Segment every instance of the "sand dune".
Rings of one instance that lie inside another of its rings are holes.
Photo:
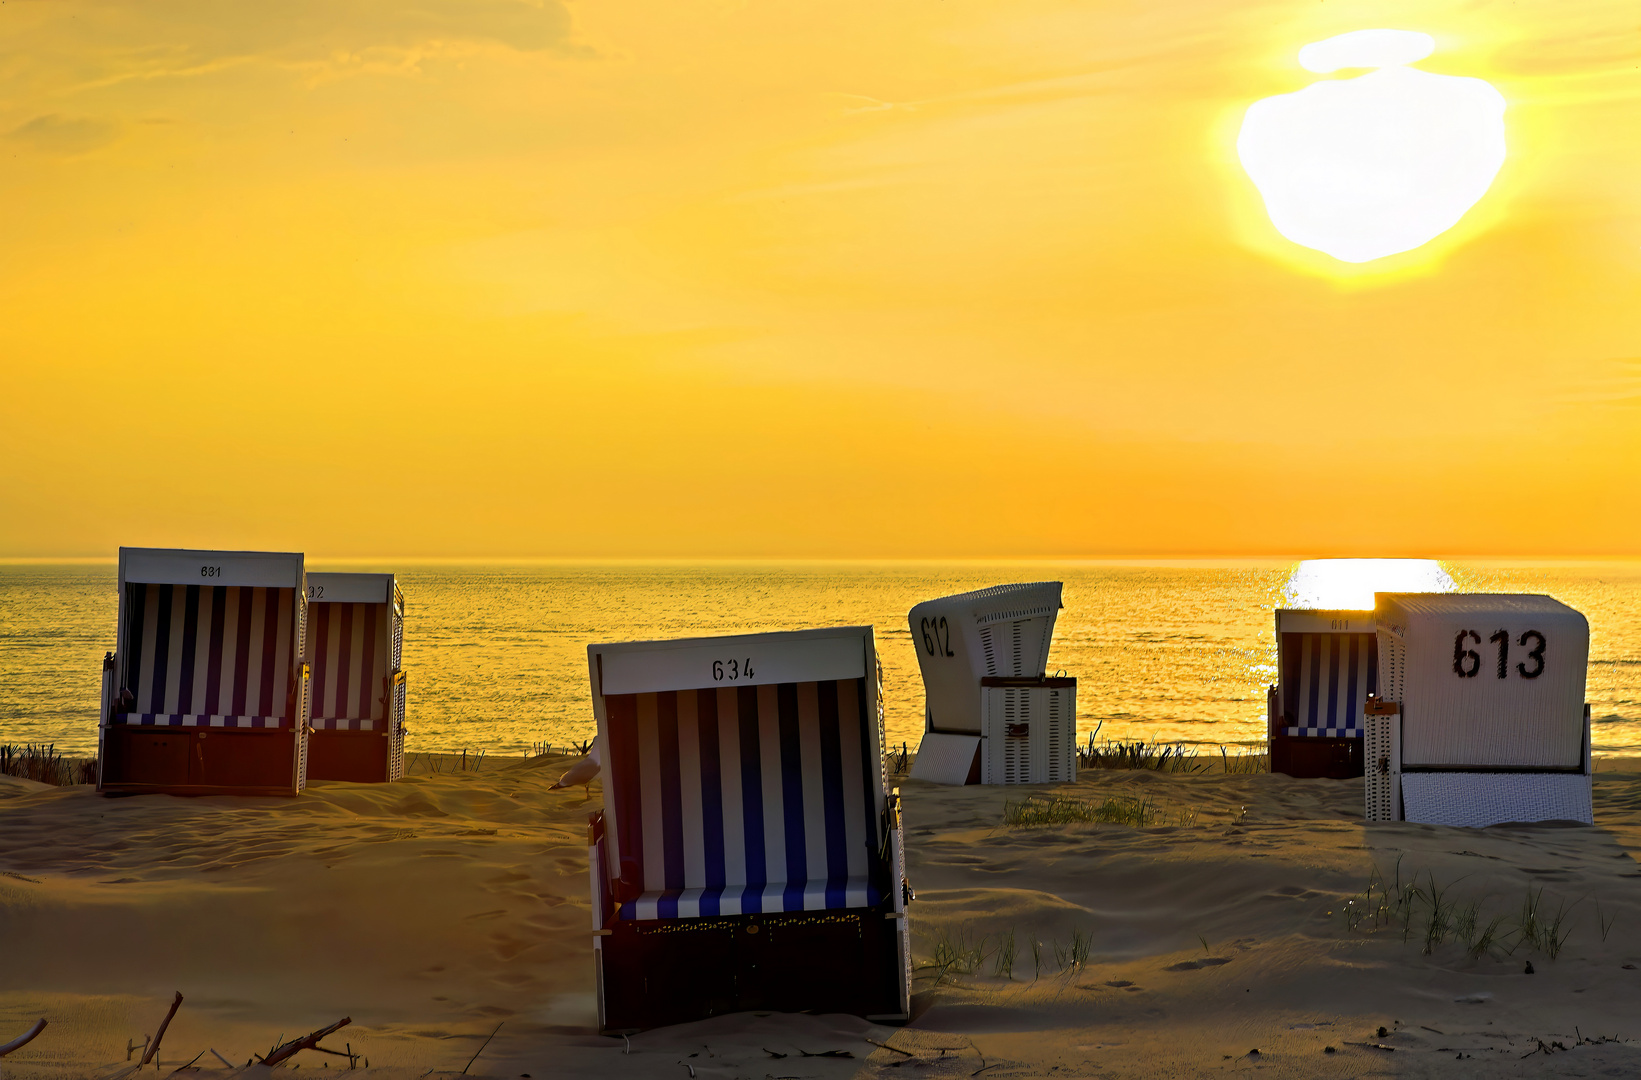
[[[572,759],[550,758],[485,762],[478,772],[417,772],[397,786],[315,783],[301,799],[121,798],[0,778],[0,1038],[48,1016],[48,1032],[3,1063],[6,1077],[108,1076],[124,1068],[127,1040],[153,1030],[175,990],[186,996],[159,1055],[166,1074],[197,1055],[203,1072],[230,1075],[208,1048],[239,1064],[275,1043],[350,1015],[355,1022],[325,1043],[363,1052],[374,1076],[456,1075],[500,1023],[470,1076],[738,1077],[979,1076],[1411,1075],[1641,1075],[1641,1041],[1578,1045],[1578,1036],[1641,1038],[1641,772],[1601,773],[1596,786],[1599,827],[1503,827],[1482,831],[1361,823],[1359,784],[1278,777],[1095,772],[1057,790],[1082,799],[1145,798],[1173,825],[1087,824],[1031,829],[1003,827],[1004,804],[1027,791],[904,784],[919,964],[982,944],[983,962],[920,972],[917,1020],[897,1030],[846,1017],[736,1015],[613,1041],[594,1034],[584,820],[599,794],[546,790]],[[1399,859],[1402,880],[1445,888],[1447,897],[1514,921],[1529,889],[1542,890],[1541,911],[1573,904],[1558,959],[1525,945],[1472,961],[1458,943],[1423,950],[1429,908],[1416,906],[1408,927],[1346,928],[1343,903],[1379,869],[1393,881]],[[998,975],[998,946],[1014,936],[1012,978]],[[304,1052],[300,1069],[345,1068],[347,1062]],[[851,1058],[803,1057],[837,1049]]]

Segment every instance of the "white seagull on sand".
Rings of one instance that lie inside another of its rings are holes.
[[[599,744],[595,739],[587,754],[573,763],[570,767],[549,790],[555,790],[575,785],[582,785],[590,798],[590,781],[599,774],[601,767]]]

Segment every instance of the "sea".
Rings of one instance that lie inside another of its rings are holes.
[[[1320,565],[1281,561],[985,562],[524,562],[313,561],[308,570],[395,572],[406,599],[404,666],[408,678],[408,750],[520,755],[538,746],[568,747],[593,735],[586,651],[588,644],[831,626],[872,625],[884,668],[888,741],[915,750],[923,729],[923,693],[906,612],[921,600],[1007,582],[1063,580],[1065,604],[1056,624],[1047,668],[1077,677],[1079,738],[1185,745],[1213,753],[1263,745],[1267,686],[1276,680],[1273,609],[1293,603],[1295,586]],[[50,744],[72,756],[94,754],[102,656],[115,645],[116,567],[112,562],[0,563],[0,744]],[[1586,613],[1592,634],[1587,696],[1593,707],[1596,753],[1641,753],[1641,562],[1444,562],[1440,567],[1460,590],[1548,593]]]

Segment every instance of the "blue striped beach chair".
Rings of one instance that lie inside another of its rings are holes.
[[[910,958],[898,794],[886,788],[879,670],[871,627],[590,646],[589,658],[594,708],[603,753],[604,810],[591,816],[589,838],[595,953],[601,1029],[627,1032],[742,1010],[845,1012],[888,1021],[909,1018]]]
[[[1372,611],[1326,610],[1276,610],[1275,617],[1278,654],[1278,683],[1268,688],[1268,746],[1272,771],[1303,778],[1349,778],[1363,776],[1364,709],[1369,696],[1377,693],[1378,671],[1376,625]]]
[[[305,784],[308,710],[308,672],[302,656],[305,623],[304,568],[302,554],[120,548],[117,649],[105,658],[99,745],[99,790],[110,793],[235,794],[297,795]]]
[[[309,779],[388,783],[402,778],[406,698],[405,675],[401,667],[404,612],[404,598],[393,574],[339,573],[311,573],[306,576],[309,608],[308,660],[311,671],[312,711],[308,766]]]

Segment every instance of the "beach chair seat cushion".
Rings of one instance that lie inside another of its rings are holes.
[[[616,841],[611,890],[623,919],[663,919],[725,914],[820,910],[875,905],[883,900],[881,855],[882,827],[876,797],[881,747],[867,712],[864,679],[855,679],[612,695],[607,698],[607,814],[614,810]]]
[[[113,715],[113,723],[122,725],[276,729],[290,726],[288,718],[277,716],[237,716],[227,715],[126,713]]]
[[[835,880],[786,882],[764,885],[742,885],[674,890],[649,890],[620,906],[620,918],[630,920],[648,920],[744,914],[813,911],[876,906],[883,899],[881,892],[868,876]]]

